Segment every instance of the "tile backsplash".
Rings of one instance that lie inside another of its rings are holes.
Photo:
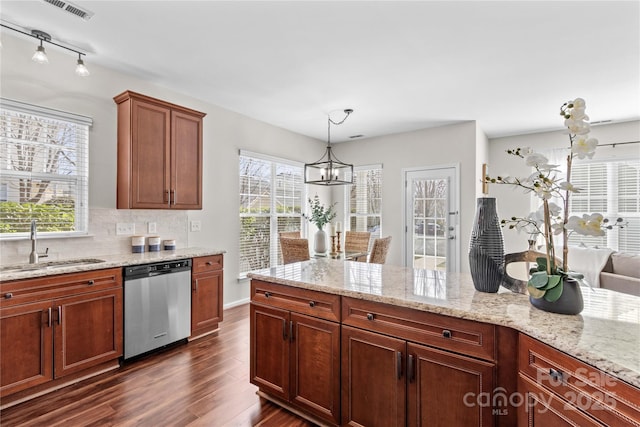
[[[43,262],[71,258],[80,258],[131,252],[131,235],[116,235],[116,224],[121,223],[135,223],[135,235],[147,236],[152,235],[160,236],[161,240],[172,239],[176,241],[177,248],[185,248],[188,244],[188,216],[186,211],[156,210],[124,210],[101,208],[90,208],[89,213],[89,236],[65,238],[39,238],[38,243],[38,252],[42,253],[49,247],[49,257],[41,259]],[[28,239],[0,241],[0,264],[24,263],[28,262],[31,245]],[[156,233],[147,232],[149,222],[156,223]]]

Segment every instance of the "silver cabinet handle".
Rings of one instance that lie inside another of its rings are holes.
[[[57,307],[58,313],[58,325],[61,325],[62,319],[62,307],[60,306]]]
[[[396,353],[396,364],[397,378],[400,379],[401,379],[402,375],[402,352],[398,351]]]
[[[48,327],[51,327],[52,325],[52,309],[50,306],[48,309]]]

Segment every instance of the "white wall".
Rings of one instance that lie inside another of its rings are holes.
[[[382,205],[382,236],[392,235],[392,241],[386,263],[402,265],[402,247],[404,234],[402,212],[404,184],[402,172],[404,168],[426,167],[440,165],[460,164],[460,187],[461,195],[459,240],[461,247],[461,271],[468,271],[467,255],[472,223],[475,212],[476,182],[480,179],[476,174],[476,122],[471,122],[373,138],[334,145],[335,154],[342,160],[360,165],[383,163]],[[339,209],[344,210],[342,189],[334,189],[334,200],[339,202]]]
[[[269,125],[156,85],[149,82],[91,64],[90,58],[85,61],[91,72],[91,77],[81,78],[74,74],[76,58],[54,47],[47,49],[50,64],[42,65],[30,61],[35,46],[32,41],[3,34],[0,71],[2,97],[93,117],[93,125],[90,131],[89,185],[90,231],[93,237],[66,239],[56,239],[40,243],[40,250],[48,246],[53,257],[69,257],[95,255],[125,251],[129,248],[129,237],[115,235],[115,222],[135,222],[137,229],[143,228],[146,221],[156,221],[159,236],[179,238],[178,247],[199,246],[226,249],[224,296],[225,305],[249,297],[249,282],[238,283],[238,149],[244,149],[304,162],[310,158],[318,158],[323,152],[325,143]],[[132,211],[116,209],[116,105],[112,98],[125,90],[131,90],[208,113],[204,120],[203,165],[203,211],[174,212],[157,210]],[[2,263],[23,262],[27,259],[30,247],[26,240],[0,243]],[[202,232],[190,233],[186,229],[189,219],[202,220]]]
[[[499,138],[490,140],[489,147],[489,172],[491,176],[504,176],[521,177],[526,176],[532,171],[525,166],[523,160],[506,153],[506,149],[530,147],[535,151],[546,150],[556,148],[569,147],[568,136],[561,131],[556,131]],[[510,186],[490,185],[490,197],[496,197],[498,212],[501,218],[526,216],[532,210],[530,194]],[[640,140],[640,120],[613,124],[593,126],[590,136],[597,138],[600,144],[608,144]],[[615,157],[640,157],[640,144],[619,145],[614,148],[609,146],[598,147],[593,160]],[[526,235],[508,229],[503,231],[506,253],[519,252],[527,249]],[[563,125],[559,119],[559,126]],[[575,160],[578,162],[586,160]]]

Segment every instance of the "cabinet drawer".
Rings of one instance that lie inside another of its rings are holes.
[[[519,368],[520,372],[564,399],[569,403],[579,408],[608,425],[629,425],[640,426],[640,390],[572,357],[542,343],[524,334],[520,334],[519,343]]]
[[[193,258],[192,270],[192,274],[195,274],[208,271],[219,270],[223,269],[223,254],[207,256]]]
[[[340,320],[340,296],[298,288],[264,282],[257,280],[252,280],[251,285],[251,300],[253,302],[280,308],[316,317],[339,322]]]
[[[55,298],[113,288],[122,286],[122,269],[117,267],[112,269],[95,270],[78,273],[72,273],[0,283],[0,305],[4,307]]]
[[[343,297],[342,302],[342,312],[343,324],[349,325],[405,339],[411,341],[488,360],[495,360],[495,329],[493,325],[454,318],[407,308],[388,305],[386,304]]]

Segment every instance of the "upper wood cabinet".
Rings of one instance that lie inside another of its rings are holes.
[[[126,91],[113,98],[118,106],[118,154],[117,177],[117,209],[202,209],[202,125],[203,113],[130,91]]]

